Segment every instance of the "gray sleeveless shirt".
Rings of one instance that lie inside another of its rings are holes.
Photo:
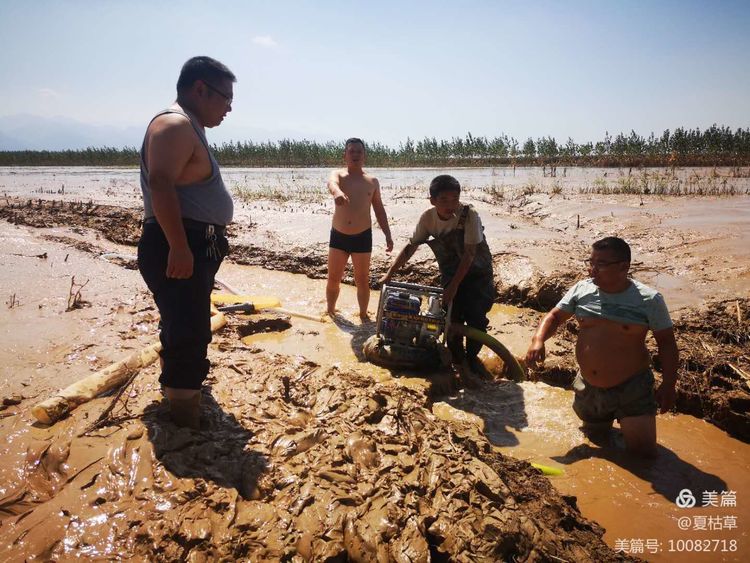
[[[183,115],[188,118],[205,148],[209,156],[212,171],[210,177],[203,181],[177,186],[176,190],[181,210],[181,217],[216,225],[225,226],[231,222],[233,215],[233,201],[223,182],[218,165],[208,145],[204,132],[198,127],[190,114],[176,109],[167,109],[158,113],[152,120],[161,115],[172,113]],[[151,191],[148,180],[148,171],[145,160],[145,137],[140,154],[140,181],[144,204],[144,219],[148,219],[154,216],[152,204]]]

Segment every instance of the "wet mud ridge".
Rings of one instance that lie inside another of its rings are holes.
[[[140,238],[142,214],[140,209],[136,210],[121,207],[84,202],[6,197],[0,201],[0,218],[12,224],[43,228],[60,227],[87,228],[97,232],[106,239],[114,243],[135,246]],[[231,225],[227,230],[232,248],[229,259],[234,263],[305,275],[315,279],[324,279],[327,275],[327,245],[296,245],[277,239],[270,233],[258,233],[259,243],[252,243],[237,234],[253,228],[246,225]],[[542,273],[528,266],[527,260],[510,252],[494,253],[497,297],[498,302],[531,307],[541,310],[551,308],[562,296],[575,279],[575,275],[568,273]],[[440,284],[433,259],[420,261],[415,259],[401,271],[402,281],[430,285]],[[374,258],[371,269],[371,279],[375,280],[387,271],[389,263]],[[353,278],[349,274],[343,282],[353,284]]]
[[[750,442],[750,318],[750,299],[739,299],[712,303],[683,315],[675,325],[678,344],[682,356],[677,401],[678,411],[708,420],[732,435],[746,442]]]
[[[603,528],[581,516],[572,497],[563,497],[531,465],[493,452],[490,444],[475,426],[444,422],[432,414],[426,394],[394,384],[377,384],[355,373],[324,368],[302,360],[249,349],[238,343],[236,327],[217,335],[210,354],[215,366],[202,399],[202,430],[179,429],[168,421],[159,390],[155,365],[141,372],[102,423],[92,424],[114,399],[102,397],[80,407],[68,418],[49,428],[34,427],[27,408],[0,422],[6,441],[0,448],[0,551],[5,561],[58,560],[77,557],[204,561],[223,559],[263,561],[627,561],[602,542]]]
[[[750,443],[750,356],[747,352],[750,299],[710,302],[701,310],[689,310],[681,314],[675,325],[682,361],[678,386],[677,411],[706,419],[741,440]],[[40,228],[61,227],[92,230],[105,239],[118,244],[135,246],[140,236],[141,210],[83,202],[5,197],[0,200],[0,218],[14,224]],[[511,254],[496,254],[496,286],[499,302],[520,305],[543,311],[551,308],[575,281],[574,268],[543,275]],[[302,247],[276,239],[271,243],[246,244],[238,242],[237,232],[255,229],[252,225],[232,225],[228,233],[233,248],[229,260],[236,263],[307,275],[312,278],[325,278],[327,272],[326,249],[314,246]],[[568,387],[576,372],[573,349],[576,325],[571,321],[559,334],[562,352],[549,360],[539,375],[546,383]],[[439,282],[433,262],[414,260],[403,269],[401,280],[435,286]],[[70,240],[70,244],[83,251],[100,254],[105,250],[87,242]],[[372,270],[372,279],[385,271],[386,264],[374,262]],[[539,319],[531,311],[526,321],[535,326]],[[124,267],[133,268],[134,264],[125,262]],[[259,240],[270,235],[258,233]],[[654,352],[654,359],[658,372],[658,360]],[[56,237],[62,243],[67,239]]]
[[[100,232],[106,239],[115,243],[135,246],[140,238],[142,214],[141,209],[135,210],[115,206],[95,204],[91,202],[70,202],[57,200],[6,198],[0,201],[0,217],[12,224],[41,228],[64,227],[84,227]]]

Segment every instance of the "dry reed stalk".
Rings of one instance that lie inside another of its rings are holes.
[[[727,363],[728,366],[736,373],[743,378],[748,382],[750,382],[750,374],[749,374],[740,368],[736,366],[731,363]]]
[[[699,341],[704,349],[710,354],[713,356],[714,355],[714,351],[713,350],[703,339],[699,337]]]

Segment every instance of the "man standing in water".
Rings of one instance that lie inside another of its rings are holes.
[[[332,317],[336,312],[336,304],[340,290],[340,285],[348,259],[351,255],[358,301],[360,318],[364,321],[369,320],[368,309],[370,292],[369,283],[370,260],[372,249],[372,225],[370,207],[374,210],[377,221],[386,238],[386,251],[391,252],[393,244],[387,217],[383,204],[378,180],[364,171],[365,151],[364,142],[358,138],[349,138],[345,144],[344,158],[347,168],[336,170],[331,173],[328,183],[328,188],[335,202],[335,207],[330,235],[328,263],[328,277],[326,291],[327,311]]]
[[[208,373],[207,346],[211,340],[210,317],[210,297],[216,272],[228,249],[225,230],[233,215],[233,202],[223,182],[218,165],[209,148],[204,129],[218,126],[231,109],[235,76],[225,65],[209,57],[201,56],[189,59],[182,68],[177,84],[177,100],[173,105],[157,114],[148,125],[141,151],[141,185],[144,203],[144,226],[138,249],[138,263],[141,274],[153,295],[161,316],[160,329],[162,373],[159,380],[169,404],[171,418],[178,425],[199,429],[201,386]]]
[[[658,406],[664,414],[675,404],[678,361],[678,351],[671,321],[664,299],[658,292],[628,277],[631,258],[630,246],[618,237],[608,237],[593,243],[590,258],[585,261],[591,277],[580,281],[570,289],[553,310],[543,318],[533,338],[525,359],[531,365],[544,361],[546,340],[574,314],[579,325],[576,347],[576,356],[580,370],[574,382],[575,397],[573,408],[583,423],[583,429],[595,442],[607,437],[614,419],[618,419],[627,450],[638,455],[654,455],[656,447],[656,428],[655,417]],[[655,339],[662,371],[662,382],[654,393],[654,380],[645,339],[650,329]]]

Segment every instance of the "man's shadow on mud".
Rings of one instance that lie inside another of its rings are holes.
[[[350,336],[350,340],[349,344],[354,355],[360,363],[364,363],[368,361],[364,354],[363,347],[366,340],[372,335],[376,333],[376,323],[373,321],[366,321],[361,324],[357,324],[339,314],[331,315],[331,320],[341,331]]]
[[[474,414],[482,419],[484,423],[484,433],[490,442],[495,446],[510,447],[519,445],[519,441],[514,431],[519,431],[528,426],[528,418],[526,413],[524,396],[522,387],[513,381],[505,380],[495,380],[491,381],[482,381],[475,387],[467,388],[454,395],[441,399],[446,403],[457,409]]]
[[[650,483],[654,491],[673,503],[683,489],[690,489],[696,497],[700,499],[702,491],[722,491],[727,489],[727,483],[718,476],[703,471],[684,460],[671,450],[661,445],[657,445],[657,452],[654,458],[639,458],[629,454],[621,447],[610,445],[599,447],[588,444],[581,444],[572,448],[562,456],[551,456],[555,461],[567,465],[583,459],[594,458],[604,459],[621,467],[641,479]]]
[[[153,445],[156,458],[174,475],[181,478],[198,478],[213,482],[218,486],[236,489],[244,499],[258,498],[258,481],[268,467],[267,457],[257,452],[246,450],[246,445],[254,434],[241,425],[234,416],[225,412],[212,396],[210,387],[205,386],[201,398],[201,431],[178,427],[170,421],[166,400],[149,405],[144,411],[143,422],[147,428],[149,438]]]
[[[407,377],[415,377],[427,379],[430,384],[428,395],[431,405],[435,402],[444,402],[457,409],[477,415],[484,420],[484,433],[493,444],[499,446],[518,446],[518,439],[509,428],[520,430],[528,425],[522,388],[512,381],[502,380],[497,381],[475,380],[473,386],[464,388],[458,383],[454,371],[450,368],[444,368],[421,370],[383,367],[389,371],[394,378]],[[368,362],[363,349],[366,341],[378,331],[375,321],[366,322],[358,325],[339,315],[335,315],[332,320],[340,330],[350,335],[350,346],[354,355],[360,363]]]

